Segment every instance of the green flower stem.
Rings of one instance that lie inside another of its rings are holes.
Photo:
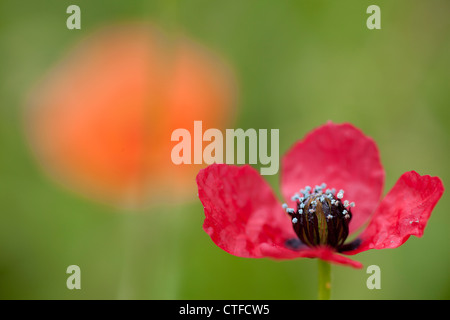
[[[327,262],[320,259],[318,259],[318,299],[321,300],[328,300],[330,299],[331,291],[331,265]]]

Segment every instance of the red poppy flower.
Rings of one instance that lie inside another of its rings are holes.
[[[445,190],[439,177],[422,176],[414,171],[404,173],[380,202],[385,176],[376,143],[351,124],[336,124],[329,122],[310,133],[302,140],[294,145],[282,159],[281,190],[286,200],[285,205],[280,203],[268,184],[253,167],[215,164],[201,170],[197,176],[199,194],[206,216],[203,227],[215,244],[227,252],[240,257],[287,259],[302,257],[317,258],[334,263],[360,268],[362,264],[341,254],[351,255],[370,249],[396,248],[401,245],[412,235],[421,237],[432,210]],[[346,244],[347,237],[368,221],[368,226],[352,241]]]

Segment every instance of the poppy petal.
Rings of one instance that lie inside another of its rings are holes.
[[[400,246],[412,235],[419,237],[423,236],[424,229],[433,209],[442,195],[444,190],[442,182],[438,177],[431,177],[428,175],[421,176],[416,171],[411,171],[403,174],[394,186],[382,201],[375,212],[371,221],[359,238],[360,244],[357,249],[349,252],[344,252],[347,254],[354,254],[371,249],[395,248]]]
[[[262,248],[276,248],[280,251],[274,255],[281,259],[293,257],[296,252],[283,247],[287,240],[296,237],[289,218],[283,211],[281,205],[275,196],[270,187],[254,168],[247,165],[241,167],[222,164],[213,164],[201,170],[197,176],[198,191],[199,197],[204,207],[205,218],[203,227],[215,244],[230,254],[243,257],[259,258],[273,256],[267,249],[265,253]]]
[[[290,149],[282,159],[282,180],[281,185],[283,194],[288,201],[294,194],[307,185],[314,187],[323,183],[327,183],[327,188],[339,190],[344,190],[344,198],[356,203],[356,207],[352,209],[353,217],[350,226],[350,234],[361,226],[368,218],[376,207],[381,197],[385,174],[380,159],[378,149],[374,141],[357,128],[348,123],[338,124],[328,123],[314,130]]]
[[[335,264],[341,265],[350,266],[354,268],[362,268],[362,264],[349,258],[336,253],[332,248],[326,247],[315,247],[311,248],[309,247],[303,248],[297,252],[284,248],[280,248],[275,246],[271,246],[267,244],[261,244],[261,251],[267,256],[274,258],[290,259],[297,258],[317,258]]]

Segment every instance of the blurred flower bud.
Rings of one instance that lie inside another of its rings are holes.
[[[204,128],[226,128],[234,117],[235,85],[231,72],[222,60],[205,48],[185,37],[168,37],[149,25],[132,24],[105,28],[83,40],[35,86],[29,97],[26,115],[26,129],[31,146],[46,171],[62,184],[91,198],[126,207],[140,207],[154,201],[176,201],[196,195],[195,177],[201,165],[176,165],[171,162],[170,152],[172,147],[171,134],[175,128],[191,129],[195,120],[202,120]]]

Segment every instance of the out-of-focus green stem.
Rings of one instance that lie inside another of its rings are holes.
[[[330,299],[331,291],[331,265],[327,262],[320,259],[318,259],[318,299],[321,300],[328,300]]]

